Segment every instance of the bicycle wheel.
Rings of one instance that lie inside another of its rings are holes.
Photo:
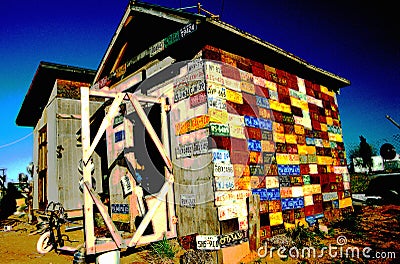
[[[47,253],[52,250],[53,246],[53,244],[49,243],[50,237],[50,231],[46,231],[48,232],[43,233],[39,238],[37,242],[37,249],[38,253],[43,254]]]

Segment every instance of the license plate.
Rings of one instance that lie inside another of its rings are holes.
[[[196,238],[197,249],[206,250],[219,250],[220,248],[219,241],[219,237],[215,235],[197,235]]]
[[[230,135],[229,130],[229,126],[224,124],[211,123],[210,126],[210,134],[214,136],[220,136],[229,137]]]
[[[241,93],[239,92],[228,89],[226,91],[226,100],[239,104],[243,104],[243,97]]]

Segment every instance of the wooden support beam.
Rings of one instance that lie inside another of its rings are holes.
[[[173,217],[175,217],[175,204],[173,188],[173,184],[174,180],[173,175],[166,167],[165,170],[165,176],[170,185],[167,195],[167,204],[166,204],[168,212],[168,217],[167,221],[168,221],[171,232],[176,235],[177,232],[176,223],[173,222]],[[162,96],[161,101],[161,131],[162,143],[169,158],[170,158],[169,138],[169,134],[167,114],[170,106],[166,104],[166,98]]]
[[[130,93],[127,93],[128,96],[140,119],[147,130],[150,136],[155,144],[163,159],[170,173],[171,172],[172,174],[172,169],[173,169],[171,160],[169,159],[168,154],[165,149],[165,148],[158,137],[157,134],[151,124],[147,117],[147,116],[140,104],[136,96]]]
[[[87,156],[83,163],[83,180],[91,184],[91,180],[92,182],[90,163],[89,165],[88,161],[91,155],[90,153],[90,121],[89,98],[89,87],[81,87],[81,121],[82,131],[81,129],[82,137],[82,152],[83,158]],[[93,203],[89,193],[86,187],[83,191],[84,199],[84,222],[85,226],[84,230],[85,234],[85,240],[86,254],[90,255],[95,253],[95,243],[93,211]]]
[[[103,90],[105,91],[92,90],[94,91],[90,91],[90,95],[93,96],[109,98],[114,98],[116,97],[118,93],[111,91]],[[141,95],[135,95],[137,99],[141,102],[156,103],[160,103],[160,98],[155,97],[151,96]],[[128,100],[127,98],[126,100]]]
[[[136,245],[142,235],[156,212],[157,209],[165,198],[170,186],[169,182],[165,182],[163,186],[157,196],[156,195],[157,200],[149,210],[146,214],[130,241],[128,245],[130,247],[132,247]]]
[[[109,215],[108,214],[106,207],[105,207],[97,193],[91,188],[89,183],[85,181],[84,184],[91,197],[98,208],[100,213],[102,216],[107,226],[109,231],[112,236],[114,241],[116,244],[118,248],[126,248],[126,246],[125,242],[122,238]]]
[[[249,237],[249,242],[250,250],[253,251],[257,251],[260,246],[260,219],[259,215],[260,209],[260,196],[258,195],[252,195],[247,198],[248,204],[248,215]]]
[[[108,112],[104,118],[91,145],[90,144],[90,149],[85,153],[84,154],[83,158],[84,164],[88,162],[95,149],[103,134],[106,131],[107,127],[111,125],[113,119],[119,111],[119,107],[121,103],[124,99],[125,93],[118,93],[115,98],[110,107]]]

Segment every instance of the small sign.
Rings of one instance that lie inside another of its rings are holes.
[[[209,108],[208,111],[209,121],[212,122],[225,124],[228,123],[228,113],[226,110],[222,110],[214,108]]]
[[[238,217],[238,208],[236,204],[229,204],[231,205],[226,205],[218,207],[218,218],[220,221],[225,220],[236,218]]]
[[[205,138],[194,142],[193,145],[193,155],[195,156],[204,154],[208,153],[208,140],[209,139]]]
[[[120,181],[122,186],[123,192],[124,197],[129,194],[132,193],[132,184],[128,175],[124,175],[121,179]]]
[[[279,178],[276,176],[268,176],[266,177],[265,178],[265,182],[266,188],[279,188]]]
[[[260,164],[250,164],[249,166],[250,172],[250,176],[264,176],[264,166]]]
[[[218,176],[214,177],[215,181],[215,187],[217,191],[230,190],[234,189],[235,186],[234,181],[234,177],[233,175],[231,176]]]
[[[252,194],[255,194],[260,196],[260,201],[264,201],[268,200],[267,194],[267,190],[265,189],[253,189],[252,192]]]
[[[197,81],[184,82],[177,84],[176,83],[177,87],[178,88],[174,89],[174,102],[176,103],[200,92],[205,92],[206,88],[206,86],[204,80],[195,80]]]
[[[279,176],[279,182],[281,187],[288,187],[292,186],[290,184],[290,177],[288,176]]]
[[[194,194],[181,194],[180,197],[180,205],[183,207],[195,207],[196,203],[196,195]]]
[[[244,120],[245,126],[259,128],[259,121],[257,117],[249,116],[245,115],[244,118]]]
[[[274,200],[279,200],[280,198],[280,189],[278,188],[274,188],[270,189],[266,189],[267,196],[267,200],[271,201]]]
[[[124,115],[119,115],[115,117],[114,116],[113,127],[114,128],[118,126],[123,123],[124,119]]]
[[[235,138],[246,139],[245,130],[246,129],[242,126],[236,125],[231,125],[231,124],[229,125],[230,131],[230,136]]]
[[[223,234],[219,236],[219,243],[221,248],[228,247],[230,246],[239,244],[245,241],[247,241],[247,237],[245,231],[241,230],[238,230],[227,234]]]
[[[180,36],[182,38],[183,38],[188,35],[192,33],[197,30],[197,25],[195,23],[191,23],[184,26],[184,27],[179,30]]]
[[[218,162],[214,163],[213,171],[213,175],[216,176],[234,176],[233,165],[228,163],[227,163]]]
[[[164,40],[162,40],[158,42],[150,47],[150,52],[149,56],[151,57],[164,50]]]
[[[269,215],[270,223],[271,226],[275,226],[279,225],[283,223],[283,217],[282,212],[278,212],[274,213],[270,213]]]
[[[198,93],[194,95],[190,96],[190,108],[194,108],[207,102],[207,96],[205,91]]]
[[[127,204],[111,204],[111,212],[114,214],[129,214],[129,205]]]
[[[302,197],[297,197],[299,198],[285,198],[281,200],[282,206],[282,210],[295,209],[303,208],[304,206],[304,201]]]
[[[227,107],[225,99],[222,99],[218,97],[208,96],[207,100],[208,102],[208,106],[209,108],[213,108],[225,111],[227,110]]]
[[[259,123],[259,126],[260,128],[268,131],[272,131],[273,122],[270,120],[262,118],[260,118],[258,119]]]
[[[239,104],[243,104],[243,98],[242,93],[228,89],[226,91],[226,100],[229,101]]]
[[[230,204],[237,202],[239,200],[243,200],[250,196],[251,195],[251,191],[247,190],[233,190],[231,191],[216,191],[215,194],[215,205],[218,206]]]
[[[202,115],[195,117],[191,119],[190,120],[190,129],[191,131],[195,131],[207,127],[210,121],[210,117],[207,115]]]
[[[248,150],[251,151],[255,151],[260,152],[262,151],[261,142],[262,141],[252,139],[248,139],[247,141],[248,145]]]
[[[176,158],[178,159],[191,157],[193,154],[193,143],[186,143],[188,144],[179,145],[175,148]]]
[[[270,200],[272,201],[268,201],[268,212],[272,213],[281,212],[282,210],[281,205],[281,201],[279,200]]]
[[[252,82],[242,81],[240,83],[240,88],[242,92],[246,92],[253,95],[255,94],[255,87],[253,83]]]
[[[230,161],[230,154],[228,150],[218,149],[213,149],[211,150],[212,156],[212,161],[215,162],[224,162],[229,163]]]
[[[278,163],[278,175],[282,176],[293,175],[300,175],[300,166],[298,165],[279,165]]]
[[[256,102],[257,106],[264,108],[268,108],[266,109],[270,108],[269,102],[267,98],[258,96],[256,96]]]
[[[207,95],[210,97],[218,97],[222,99],[226,99],[227,97],[226,90],[225,86],[224,88],[221,84],[211,83],[210,81],[207,86]]]
[[[327,193],[322,193],[322,197],[324,202],[327,201],[337,200],[338,199],[338,195],[337,192],[329,192]]]
[[[230,136],[229,127],[229,126],[225,124],[212,123],[211,122],[209,126],[210,128],[210,135],[215,136],[221,136],[228,137]]]
[[[219,240],[219,236],[215,235],[197,235],[196,238],[197,249],[204,250],[218,250],[220,249]]]
[[[122,130],[115,132],[114,138],[114,142],[116,143],[121,141],[125,139],[125,130]]]

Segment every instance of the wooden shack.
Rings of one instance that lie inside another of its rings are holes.
[[[25,126],[32,127],[34,131],[33,148],[33,161],[34,165],[33,182],[33,209],[44,210],[49,202],[53,201],[62,203],[66,210],[82,215],[82,193],[79,181],[83,176],[78,170],[82,150],[77,140],[76,132],[80,129],[80,105],[80,87],[91,84],[95,74],[93,70],[41,61],[40,62],[17,117],[16,122],[17,126]],[[95,188],[102,193],[102,180],[100,155],[93,155],[95,162],[95,171],[93,176],[98,184]],[[92,114],[103,103],[94,101],[90,104]]]
[[[351,84],[348,80],[317,67],[265,41],[212,17],[138,2],[131,2],[102,60],[89,94],[113,98],[113,104],[129,99],[133,105],[124,115],[124,127],[117,126],[106,131],[107,144],[115,153],[109,152],[110,165],[123,153],[126,164],[119,163],[120,168],[110,174],[110,181],[114,182],[114,201],[130,215],[131,231],[137,230],[128,246],[136,245],[147,224],[154,227],[149,236],[138,243],[159,240],[166,231],[168,237],[179,237],[187,247],[214,251],[217,262],[232,263],[259,245],[262,240],[281,233],[297,224],[314,225],[320,219],[332,219],[352,209],[349,178],[336,96],[340,89]],[[131,192],[128,198],[123,193],[123,177],[130,179],[130,184],[142,190],[144,196]],[[149,147],[145,141],[140,143],[145,127],[160,144]],[[140,201],[144,202],[143,221],[132,226],[132,222],[140,215]],[[105,117],[109,124],[115,124],[119,115],[115,111]],[[166,193],[165,185],[172,181],[174,186]],[[156,175],[165,177],[160,185]],[[162,199],[154,207],[150,201]],[[128,157],[127,149],[131,149],[134,156]],[[146,178],[148,186],[139,182]],[[139,170],[136,162],[145,166]],[[146,25],[146,31],[142,31],[142,25]],[[142,116],[147,112],[148,120]],[[161,156],[153,156],[160,151]],[[165,104],[159,107],[161,100]]]
[[[338,217],[341,213],[352,210],[350,186],[336,94],[350,84],[348,80],[313,65],[282,49],[222,21],[199,8],[199,13],[192,13],[131,0],[112,38],[91,84],[81,86],[81,130],[84,192],[85,238],[86,254],[92,254],[144,244],[167,238],[178,237],[184,247],[211,251],[217,263],[236,263],[251,250],[256,250],[262,240],[281,233],[299,223],[311,225]],[[100,186],[107,187],[108,208],[101,200],[91,178],[89,160],[97,155],[95,151],[104,142],[105,148],[100,160],[103,176]],[[101,245],[96,244],[93,220],[93,204],[101,212],[114,241]],[[95,97],[106,98],[104,104],[93,113],[89,99]],[[132,234],[127,238],[122,238],[119,229]]]

